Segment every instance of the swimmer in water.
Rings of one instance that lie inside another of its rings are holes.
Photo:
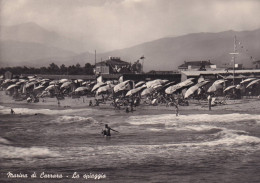
[[[119,132],[109,127],[108,124],[105,124],[105,130],[102,130],[102,134],[105,136],[111,136],[110,130],[114,131],[119,133]]]

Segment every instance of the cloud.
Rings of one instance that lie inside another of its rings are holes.
[[[216,32],[228,30],[249,30],[259,28],[260,24],[257,17],[260,17],[260,1],[254,0],[181,0],[103,0],[10,0],[2,0],[1,18],[1,24],[9,25],[27,22],[35,22],[48,29],[59,32],[65,35],[84,41],[87,48],[92,50],[97,49],[103,51],[127,47],[133,45],[167,36],[176,35],[181,35],[194,32]]]

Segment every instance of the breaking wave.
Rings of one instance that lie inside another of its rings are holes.
[[[10,144],[12,143],[8,140],[4,138],[0,137],[0,144]]]
[[[96,120],[91,117],[74,116],[69,116],[65,115],[66,116],[60,116],[56,119],[51,122],[62,123],[60,124],[67,123],[77,123],[75,122],[81,123],[85,123],[92,124],[99,123]]]
[[[39,109],[21,108],[13,108],[16,114],[25,114],[32,115],[37,114],[54,115],[70,114],[71,112],[71,114],[79,112],[91,113],[91,110],[93,109],[85,109],[87,108],[81,109],[63,109],[59,110],[47,109]],[[10,114],[11,107],[0,106],[0,114]]]
[[[232,114],[213,115],[207,114],[187,115],[176,116],[175,114],[171,114],[153,115],[133,116],[132,115],[129,119],[129,123],[133,125],[157,124],[164,124],[167,126],[173,126],[179,124],[185,124],[208,123],[212,123],[210,122],[219,123],[227,123],[249,121],[255,121],[256,123],[260,123],[260,115],[254,114],[246,114],[234,113]]]
[[[5,145],[0,145],[0,158],[3,159],[24,159],[37,158],[56,157],[59,155],[55,152],[50,151],[48,148],[42,147],[17,147]]]

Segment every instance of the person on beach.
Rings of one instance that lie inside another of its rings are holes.
[[[119,132],[109,127],[108,124],[105,124],[105,130],[102,129],[102,134],[105,136],[111,136],[110,130],[114,131],[119,133]]]
[[[212,98],[210,94],[208,97],[208,98],[209,111],[211,111]]]
[[[175,104],[176,112],[176,116],[179,116],[179,111],[178,104],[177,103],[173,103]]]
[[[89,101],[89,106],[93,106],[92,100]]]
[[[14,109],[13,111],[12,107],[10,113],[13,114],[15,114]]]

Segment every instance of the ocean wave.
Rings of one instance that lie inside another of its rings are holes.
[[[0,137],[0,144],[10,144],[12,143],[8,140],[4,138]]]
[[[62,124],[65,123],[72,123],[79,122],[83,123],[94,124],[99,123],[91,117],[74,116],[69,116],[65,115],[66,116],[60,116],[51,122],[62,123]]]
[[[39,158],[56,157],[59,155],[55,152],[53,152],[48,149],[49,148],[43,147],[17,147],[5,145],[0,145],[0,158],[5,159],[22,159]]]
[[[164,124],[167,126],[173,126],[180,123],[208,123],[212,122],[227,123],[235,122],[250,121],[255,121],[256,123],[260,123],[260,115],[254,114],[247,114],[234,113],[230,114],[214,115],[207,114],[183,115],[177,116],[174,114],[151,115],[133,116],[129,117],[129,119],[128,123],[135,125],[156,124]]]
[[[71,114],[79,112],[90,113],[88,114],[92,113],[92,109],[85,109],[87,108],[81,109],[62,109],[58,110],[48,109],[39,109],[21,108],[12,108],[15,112],[17,114],[21,114],[25,115],[27,114],[31,115],[38,114],[52,115],[59,114],[57,115],[67,114]],[[11,107],[0,106],[0,114],[10,114]]]

